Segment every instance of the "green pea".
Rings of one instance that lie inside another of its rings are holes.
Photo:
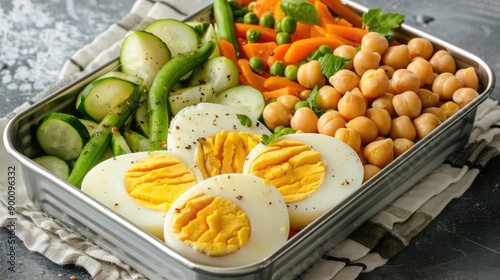
[[[283,20],[279,19],[275,21],[274,28],[277,32],[281,32],[282,31],[281,24],[282,21]]]
[[[229,5],[233,11],[234,10],[240,9],[240,6],[237,0],[232,0],[230,2],[229,0]]]
[[[301,62],[300,60],[297,66],[300,68],[300,66],[301,66],[309,61],[306,60],[302,60]]]
[[[245,12],[243,10],[239,9],[235,10],[233,12],[233,17],[236,18],[241,17],[243,18],[245,14]]]
[[[324,55],[320,52],[321,51],[316,50],[312,52],[306,57],[307,61],[317,60]]]
[[[295,104],[294,107],[295,111],[296,111],[300,108],[305,107],[309,107],[309,102],[304,100],[305,101],[300,101]]]
[[[241,17],[235,17],[234,20],[235,22],[242,23],[244,22],[243,17],[239,16]]]
[[[285,77],[290,80],[297,80],[297,76],[298,68],[296,65],[287,65],[284,72]]]
[[[287,16],[281,20],[281,30],[290,34],[293,34],[296,30],[297,24],[296,20],[291,17]]]
[[[261,34],[258,30],[254,29],[250,29],[246,31],[246,36],[248,43],[254,43],[259,42],[261,38]]]
[[[291,37],[289,33],[283,32],[279,32],[276,36],[276,43],[279,45],[286,44],[291,42]]]
[[[265,66],[265,65],[262,59],[256,56],[254,56],[249,59],[249,65],[251,69],[255,72],[259,74],[262,74],[264,70]]]
[[[243,19],[244,23],[249,24],[257,24],[259,23],[259,19],[257,15],[256,14],[252,12],[247,12],[243,17]]]
[[[284,72],[285,68],[284,64],[280,61],[275,61],[270,67],[270,74],[273,76],[284,76]]]
[[[255,2],[253,1],[249,3],[247,8],[248,8],[249,11],[253,11],[253,10],[255,6]]]
[[[250,10],[246,7],[243,6],[240,8],[244,14],[248,13],[249,11]]]
[[[273,16],[270,14],[266,14],[262,15],[259,21],[259,24],[262,26],[272,28],[274,27],[275,20]]]
[[[333,54],[333,48],[331,46],[327,45],[321,45],[318,49],[319,52],[324,55],[327,54]]]

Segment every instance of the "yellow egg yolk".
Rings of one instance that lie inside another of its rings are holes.
[[[192,197],[180,207],[176,208],[175,221],[173,227],[174,233],[178,235],[179,239],[197,251],[210,256],[224,256],[236,252],[246,244],[249,238],[250,232],[250,223],[246,213],[238,206],[230,200],[216,196],[210,195],[200,194]]]
[[[164,211],[168,210],[174,201],[183,193],[188,189],[197,183],[195,176],[190,171],[184,162],[173,156],[166,154],[158,154],[143,159],[136,162],[127,170],[124,180],[124,184],[127,192],[133,199],[142,205],[151,209]]]
[[[241,131],[237,132],[231,132],[221,131],[214,136],[216,137],[202,138],[198,139],[199,144],[196,151],[195,158],[196,165],[200,168],[204,179],[222,174],[235,173],[242,173],[245,159],[248,154],[261,140],[261,136],[253,133]]]
[[[320,153],[314,150],[309,146],[300,142],[291,140],[282,140],[270,144],[255,158],[250,167],[250,173],[254,175],[262,178],[276,186],[284,198],[286,203],[297,202],[303,200],[315,192],[323,183],[326,172],[325,164],[321,159]]]

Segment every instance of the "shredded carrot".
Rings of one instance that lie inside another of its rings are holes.
[[[259,75],[252,71],[250,67],[249,62],[247,59],[239,59],[237,62],[241,70],[240,81],[240,83],[249,85],[254,87],[262,92],[267,90],[263,85],[266,79],[265,77]]]
[[[358,27],[362,27],[362,20],[361,16],[356,13],[349,7],[343,3],[339,0],[321,0],[324,4],[332,10],[334,14],[335,14],[341,18],[343,18],[352,24],[353,26]]]
[[[290,95],[297,96],[298,98],[299,93],[295,88],[291,87],[284,87],[279,89],[268,91],[264,91],[262,92],[266,101],[271,98],[276,98],[283,95]]]
[[[315,0],[314,4],[319,17],[320,25],[321,27],[325,28],[327,23],[328,24],[334,24],[335,20],[333,16],[326,5],[320,0]]]
[[[277,46],[268,57],[266,62],[269,67],[275,62],[278,61],[284,61],[284,57],[291,44],[283,44]]]
[[[265,63],[267,63],[268,58],[278,45],[274,42],[266,42],[264,43],[250,43],[243,45],[242,51],[244,52],[245,56],[249,59],[252,57],[256,56],[260,58]]]
[[[358,46],[361,42],[362,38],[368,31],[365,29],[357,27],[350,27],[341,25],[333,24],[327,24],[326,29],[329,33],[333,34],[348,40],[357,44]]]
[[[254,29],[260,32],[261,34],[261,38],[260,42],[263,42],[276,41],[276,39],[277,31],[274,29],[258,25],[241,23],[235,23],[235,27],[236,35],[237,37],[246,38],[246,32],[250,29]]]
[[[285,62],[292,63],[297,63],[307,58],[308,55],[313,51],[318,49],[322,45],[329,45],[334,49],[339,46],[344,44],[344,42],[336,38],[326,37],[315,37],[311,38],[307,38],[293,42],[284,57]]]
[[[230,59],[237,65],[237,55],[233,45],[230,42],[223,38],[220,38],[219,45],[219,49],[222,57],[223,56],[224,56]]]
[[[260,18],[263,14],[268,13],[269,13],[273,14],[273,12],[276,2],[280,1],[278,0],[256,0],[255,3],[253,10],[254,13]]]
[[[271,76],[265,80],[263,86],[268,90],[276,90],[285,87],[290,87],[295,89],[299,92],[306,90],[306,88],[297,82],[291,80],[285,77],[279,76]]]

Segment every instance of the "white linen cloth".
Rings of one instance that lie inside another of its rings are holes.
[[[301,275],[299,279],[354,279],[361,273],[368,272],[383,265],[392,257],[409,244],[410,240],[425,228],[452,199],[460,197],[468,188],[487,162],[500,153],[500,108],[496,101],[489,99],[478,108],[476,120],[468,145],[464,150],[456,153],[412,188],[363,225],[350,236],[334,248]],[[0,226],[7,227],[13,214],[16,218],[16,234],[30,250],[40,253],[57,264],[74,264],[85,268],[94,279],[143,279],[144,277],[124,263],[116,256],[104,250],[60,222],[52,218],[34,206],[28,199],[19,164],[6,153],[3,137],[0,149],[0,169],[5,171],[14,166],[16,170],[16,213],[9,213],[7,196],[8,182],[5,176],[0,176]],[[118,56],[122,40],[130,31],[143,29],[148,23],[159,18],[174,18],[181,19],[204,6],[206,2],[202,0],[190,0],[188,8],[180,1],[169,0],[159,1],[138,0],[129,13],[122,20],[111,26],[91,43],[78,51],[65,64],[61,72],[60,81],[41,93],[32,101],[24,104],[5,117],[0,119],[0,130],[3,134],[7,122],[17,113],[29,107],[33,102],[91,70],[108,60]]]

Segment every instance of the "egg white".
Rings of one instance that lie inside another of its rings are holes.
[[[289,219],[286,205],[281,195],[273,185],[264,183],[262,179],[252,175],[244,174],[223,174],[206,179],[189,189],[177,199],[168,212],[165,221],[165,243],[170,247],[190,261],[201,264],[218,267],[231,267],[247,265],[263,260],[275,251],[287,241],[289,230]],[[251,228],[247,244],[234,253],[224,256],[212,257],[199,252],[181,241],[173,231],[173,227],[175,220],[175,209],[181,206],[187,200],[199,193],[217,196],[230,200],[241,208],[248,216]]]
[[[166,153],[174,156],[185,163],[188,168],[194,175],[198,182],[202,180],[202,176],[199,170],[195,168],[192,159],[188,158],[181,154],[173,151],[157,151],[153,152],[141,152],[125,154],[108,159],[98,164],[90,170],[84,178],[81,189],[82,191],[145,231],[163,240],[163,236],[164,221],[167,211],[153,210],[146,207],[140,204],[131,197],[127,192],[124,185],[124,180],[127,170],[136,162],[155,154]]]
[[[282,136],[275,141],[288,139],[298,141],[308,145],[321,154],[322,161],[325,163],[326,171],[324,181],[317,191],[302,201],[287,203],[290,220],[291,229],[297,231],[303,228],[327,211],[340,203],[359,188],[362,184],[363,174],[363,166],[360,158],[353,149],[343,142],[333,137],[321,134],[313,133],[299,133]],[[260,143],[249,154],[244,164],[243,173],[249,174],[252,161],[258,156],[266,146]]]

